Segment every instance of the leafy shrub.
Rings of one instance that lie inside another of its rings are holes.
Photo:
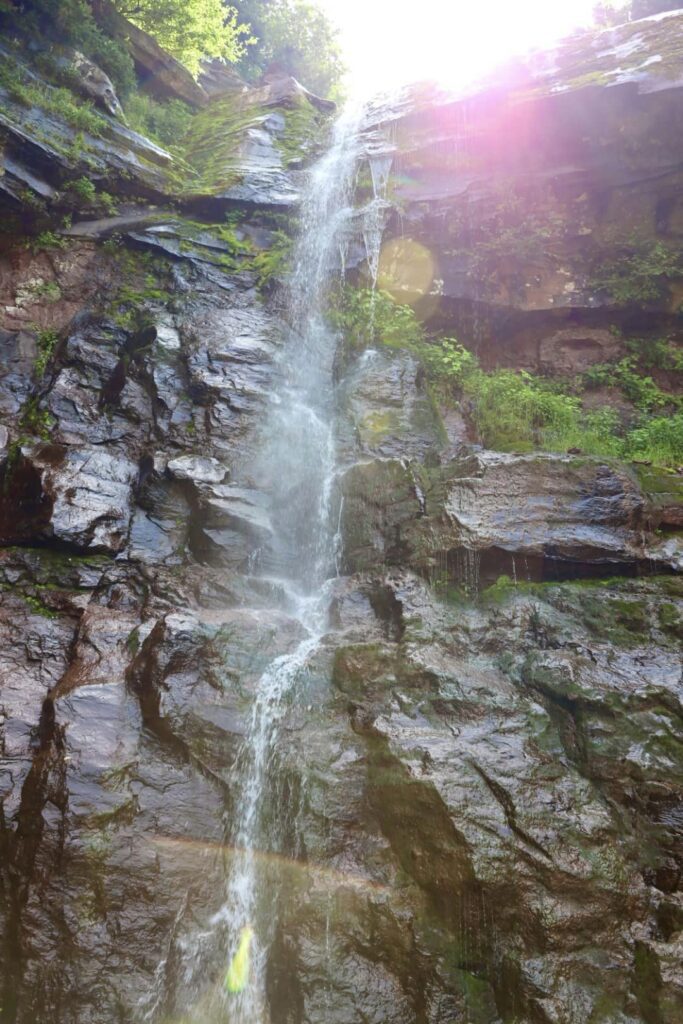
[[[102,207],[103,211],[110,216],[115,215],[118,211],[117,203],[114,197],[109,193],[105,191],[102,191],[97,194],[97,204]]]
[[[488,372],[482,370],[475,355],[454,339],[428,339],[411,307],[396,304],[387,293],[347,289],[332,311],[332,320],[344,333],[346,342],[353,350],[380,343],[409,350],[419,359],[438,397],[448,405],[460,400],[485,447],[503,451],[564,451],[575,448],[587,454],[637,458],[667,467],[683,464],[683,414],[652,419],[643,417],[637,429],[625,434],[617,411],[608,406],[594,411],[584,411],[579,393],[570,393],[570,384],[520,371],[499,369]],[[590,368],[578,386],[616,385],[645,413],[663,409],[667,405],[680,404],[680,400],[660,390],[651,377],[637,373],[638,355],[631,355],[614,364],[603,364]]]
[[[29,38],[45,38],[69,45],[81,51],[98,65],[110,78],[120,96],[124,96],[134,89],[136,82],[132,60],[123,43],[119,42],[96,23],[90,5],[84,0],[26,0],[19,13],[14,6],[9,14],[0,10],[0,28],[6,27]]]
[[[637,372],[638,355],[630,355],[613,364],[596,364],[584,373],[583,378],[587,387],[616,386],[640,409],[646,411],[660,408],[677,401],[675,397],[663,392],[651,377]]]
[[[67,184],[67,191],[87,206],[91,206],[95,204],[97,194],[95,185],[87,177],[82,177]]]
[[[128,98],[125,108],[126,117],[131,128],[156,142],[163,147],[172,149],[176,147],[189,128],[193,115],[191,108],[181,100],[173,99],[163,103],[138,92]]]
[[[68,244],[67,240],[57,235],[49,229],[40,233],[32,239],[30,245],[34,253],[51,250],[63,250]]]
[[[638,360],[639,364],[645,368],[652,368],[679,372],[683,372],[683,347],[675,344],[668,338],[642,340],[638,339],[628,339],[625,343],[627,348]]]
[[[381,291],[374,292],[368,289],[348,289],[342,292],[331,313],[331,319],[334,325],[344,333],[347,347],[358,350],[380,343],[396,347],[413,348],[423,342],[423,330],[411,307],[397,304],[388,293]]]
[[[683,258],[679,249],[673,249],[659,241],[634,241],[624,248],[619,258],[598,264],[593,270],[593,284],[600,290],[606,292],[620,305],[651,303],[662,298],[665,293],[668,279],[683,276]]]
[[[630,456],[663,466],[676,467],[683,465],[683,412],[672,416],[658,417],[645,421],[637,428],[630,432],[626,439],[625,448]]]

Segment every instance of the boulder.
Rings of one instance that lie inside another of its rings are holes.
[[[72,51],[64,63],[67,70],[77,77],[79,89],[89,98],[111,115],[125,121],[122,108],[111,81],[101,68],[78,51]]]

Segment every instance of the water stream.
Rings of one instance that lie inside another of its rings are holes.
[[[233,1024],[264,1024],[269,1020],[265,990],[266,961],[275,926],[273,910],[278,895],[263,875],[269,856],[280,853],[282,820],[297,809],[277,806],[276,761],[279,729],[289,706],[303,698],[307,663],[327,625],[326,581],[336,574],[339,509],[332,506],[335,459],[333,361],[337,338],[325,321],[325,295],[338,262],[346,223],[352,216],[351,197],[358,146],[360,110],[344,113],[336,124],[330,148],[312,170],[302,206],[302,222],[285,301],[288,330],[280,361],[281,381],[265,423],[257,463],[251,471],[259,489],[269,495],[273,539],[260,556],[260,572],[277,583],[286,595],[287,611],[299,624],[303,638],[291,652],[276,658],[262,674],[256,686],[248,728],[232,772],[231,789],[238,797],[225,847],[230,850],[230,867],[224,902],[204,929],[181,941],[182,964],[176,983],[183,1020],[229,1021]],[[206,975],[219,976],[207,987]]]

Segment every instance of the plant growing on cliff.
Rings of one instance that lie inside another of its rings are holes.
[[[17,32],[30,39],[41,38],[69,45],[81,51],[103,69],[112,81],[120,95],[124,95],[133,89],[135,85],[133,62],[124,44],[113,38],[96,23],[90,5],[84,0],[25,0],[21,5],[13,6],[7,11],[0,10],[0,27]]]
[[[645,368],[652,368],[683,373],[683,346],[675,344],[670,338],[660,338],[656,339],[628,339],[625,343],[628,350],[637,357],[640,365]]]
[[[630,457],[672,468],[683,466],[683,412],[672,416],[663,416],[643,421],[638,427],[630,432],[625,441],[625,448]]]
[[[359,350],[375,344],[386,344],[391,346],[412,349],[424,342],[423,333],[420,323],[411,307],[397,304],[387,292],[362,289],[345,288],[334,301],[330,316],[333,325],[344,333],[345,344],[352,350]]]
[[[67,239],[59,236],[52,231],[47,230],[41,232],[30,241],[30,247],[34,253],[53,250],[62,250],[66,248],[68,244]]]
[[[172,150],[176,148],[188,130],[194,114],[189,106],[179,99],[172,99],[164,103],[158,101],[140,92],[136,92],[129,97],[125,106],[126,117],[131,128],[161,145]]]
[[[231,62],[238,60],[245,52],[251,37],[249,27],[238,23],[238,11],[233,7],[224,5],[221,0],[114,0],[115,5],[121,14],[156,38],[160,45],[175,57],[196,75],[200,68],[200,62],[203,57],[219,58]]]
[[[293,246],[293,239],[283,231],[277,230],[274,234],[273,241],[270,247],[260,250],[253,258],[253,266],[258,276],[258,282],[259,288],[265,288],[273,281],[283,276],[289,263]]]
[[[660,389],[651,376],[638,373],[636,369],[638,359],[636,355],[630,355],[613,364],[596,364],[584,373],[583,380],[588,387],[617,386],[629,400],[638,408],[645,411],[659,409],[669,404],[679,404],[678,396],[670,395]]]
[[[627,246],[623,246],[616,259],[612,257],[595,265],[592,274],[592,282],[596,289],[608,293],[618,305],[647,304],[660,300],[665,296],[669,280],[683,276],[683,257],[680,251],[659,241],[633,239]]]
[[[86,131],[93,136],[101,138],[107,125],[104,118],[92,108],[91,104],[78,98],[67,88],[51,86],[28,77],[19,65],[11,65],[4,60],[0,67],[0,84],[16,102],[28,108],[37,107],[54,114],[79,131]]]
[[[35,376],[38,380],[42,377],[53,354],[59,339],[58,333],[54,330],[46,329],[38,333],[36,339],[37,343],[38,353],[34,363],[34,372]]]
[[[21,427],[44,440],[49,440],[51,430],[55,422],[48,410],[40,407],[40,400],[37,396],[28,400],[23,408],[20,423]]]

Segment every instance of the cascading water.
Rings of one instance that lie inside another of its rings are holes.
[[[262,574],[276,578],[287,595],[288,609],[306,634],[294,651],[275,659],[257,682],[247,733],[232,774],[232,791],[238,795],[227,844],[232,854],[225,902],[204,930],[180,942],[182,965],[177,968],[175,1009],[188,1021],[264,1024],[268,1021],[264,979],[268,949],[273,936],[272,908],[277,897],[261,874],[270,854],[278,854],[284,807],[273,808],[277,800],[274,765],[279,728],[286,711],[305,685],[306,665],[326,626],[326,580],[335,575],[338,516],[331,508],[335,462],[332,371],[336,339],[324,316],[325,295],[352,210],[349,205],[358,150],[360,110],[343,114],[336,125],[331,147],[311,172],[302,207],[302,224],[286,299],[289,334],[280,363],[283,382],[273,398],[257,463],[251,473],[259,488],[271,497],[272,541],[260,556]],[[148,1016],[154,1019],[163,999]],[[209,986],[206,976],[217,975]]]
[[[387,201],[386,196],[393,157],[391,153],[384,152],[368,156],[373,190],[373,197],[362,212],[363,222],[362,230],[368,268],[373,290],[377,287],[381,241],[390,205]]]

